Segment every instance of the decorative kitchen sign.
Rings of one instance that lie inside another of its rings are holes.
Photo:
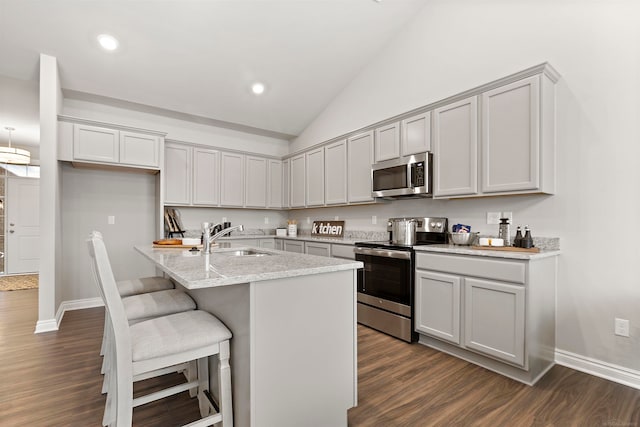
[[[344,230],[344,221],[314,221],[311,232],[312,237],[313,236],[342,237]]]

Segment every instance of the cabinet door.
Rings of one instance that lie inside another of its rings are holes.
[[[155,168],[159,168],[160,141],[160,137],[137,133],[121,131],[119,133],[120,154],[119,161],[122,164]]]
[[[434,162],[434,196],[474,195],[478,193],[477,178],[477,167],[478,163],[477,150],[478,127],[477,122],[477,97],[472,97],[434,110],[434,138],[433,142]]]
[[[380,127],[375,129],[375,161],[377,162],[397,158],[400,156],[400,122]]]
[[[482,192],[501,192],[539,189],[540,153],[540,118],[539,77],[535,76],[486,92],[482,96]]]
[[[192,147],[179,144],[165,143],[164,169],[162,171],[164,176],[165,193],[164,204],[178,204],[187,205],[191,203],[191,177]]]
[[[288,159],[282,162],[282,208],[288,208],[291,206],[290,201],[290,160]]]
[[[332,204],[346,204],[347,200],[347,144],[345,139],[331,144],[325,147],[325,169],[324,173],[325,181],[325,202],[327,205]]]
[[[331,257],[331,244],[325,243],[305,242],[305,253],[307,254],[320,256]]]
[[[193,148],[193,205],[202,205],[215,206],[220,204],[220,177],[221,173],[220,162],[220,152],[216,150],[205,149],[201,148]]]
[[[283,240],[281,239],[275,239],[275,242],[274,249],[281,250],[283,250]]]
[[[283,170],[282,161],[278,160],[268,160],[268,196],[267,207],[272,208],[282,208],[283,204]]]
[[[246,156],[245,202],[244,206],[248,207],[265,208],[267,205],[268,173],[267,159],[259,157]]]
[[[261,239],[260,238],[259,243],[260,248],[263,248],[276,249],[275,243],[275,239]]]
[[[301,154],[290,159],[290,165],[291,171],[290,176],[291,198],[290,202],[292,207],[305,207],[305,155]]]
[[[242,207],[244,203],[245,162],[244,155],[235,153],[221,152],[221,206]]]
[[[76,124],[74,127],[74,135],[73,154],[74,160],[85,160],[98,162],[115,163],[119,163],[119,132],[113,129],[84,125]]]
[[[324,205],[324,174],[325,170],[324,153],[324,148],[322,147],[306,153],[306,192],[307,206],[317,206]]]
[[[451,275],[417,270],[415,277],[415,328],[417,332],[426,334],[460,345],[460,309],[461,301],[460,297],[461,283],[460,276]]]
[[[427,112],[425,113],[411,117],[402,121],[401,126],[401,155],[404,156],[426,152],[431,150],[431,112]]]
[[[348,138],[348,202],[361,202],[372,201],[371,167],[373,162],[373,133],[371,131]]]
[[[295,241],[285,240],[283,244],[283,247],[284,251],[299,253],[304,253],[304,242],[299,241]]]
[[[513,285],[493,281],[470,278],[465,278],[465,316],[464,345],[468,348],[485,354],[524,367],[525,306],[525,290],[523,286]]]

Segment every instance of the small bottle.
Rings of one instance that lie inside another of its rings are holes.
[[[503,239],[504,245],[505,246],[509,246],[511,245],[510,238],[510,228],[509,219],[507,218],[500,218],[499,230],[498,237],[499,238]]]
[[[530,230],[528,226],[525,226],[525,236],[523,237],[521,247],[526,248],[532,248],[533,246],[533,239],[532,239]]]
[[[514,247],[522,247],[522,241],[523,239],[520,226],[518,226],[517,229],[514,241]]]

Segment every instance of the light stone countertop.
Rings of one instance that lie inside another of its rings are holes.
[[[418,252],[433,252],[456,255],[467,255],[489,257],[526,260],[531,260],[557,256],[562,252],[559,250],[542,250],[538,253],[502,251],[498,250],[490,250],[474,249],[469,246],[451,245],[427,245],[423,246],[414,246],[414,249]]]
[[[173,279],[188,289],[195,289],[222,286],[284,278],[363,268],[363,262],[287,252],[272,249],[239,247],[220,249],[216,249],[210,254],[203,254],[202,251],[192,252],[187,249],[175,249],[155,248],[149,246],[135,246],[136,250],[151,261]],[[260,252],[270,254],[265,256],[235,256],[225,255],[225,252],[232,252],[243,249],[250,249]]]

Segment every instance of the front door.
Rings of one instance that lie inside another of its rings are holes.
[[[7,244],[5,255],[8,274],[37,273],[39,269],[40,236],[39,231],[39,179],[29,178],[20,178],[8,177],[7,182],[7,193],[6,204],[7,222],[6,226],[7,234]]]

